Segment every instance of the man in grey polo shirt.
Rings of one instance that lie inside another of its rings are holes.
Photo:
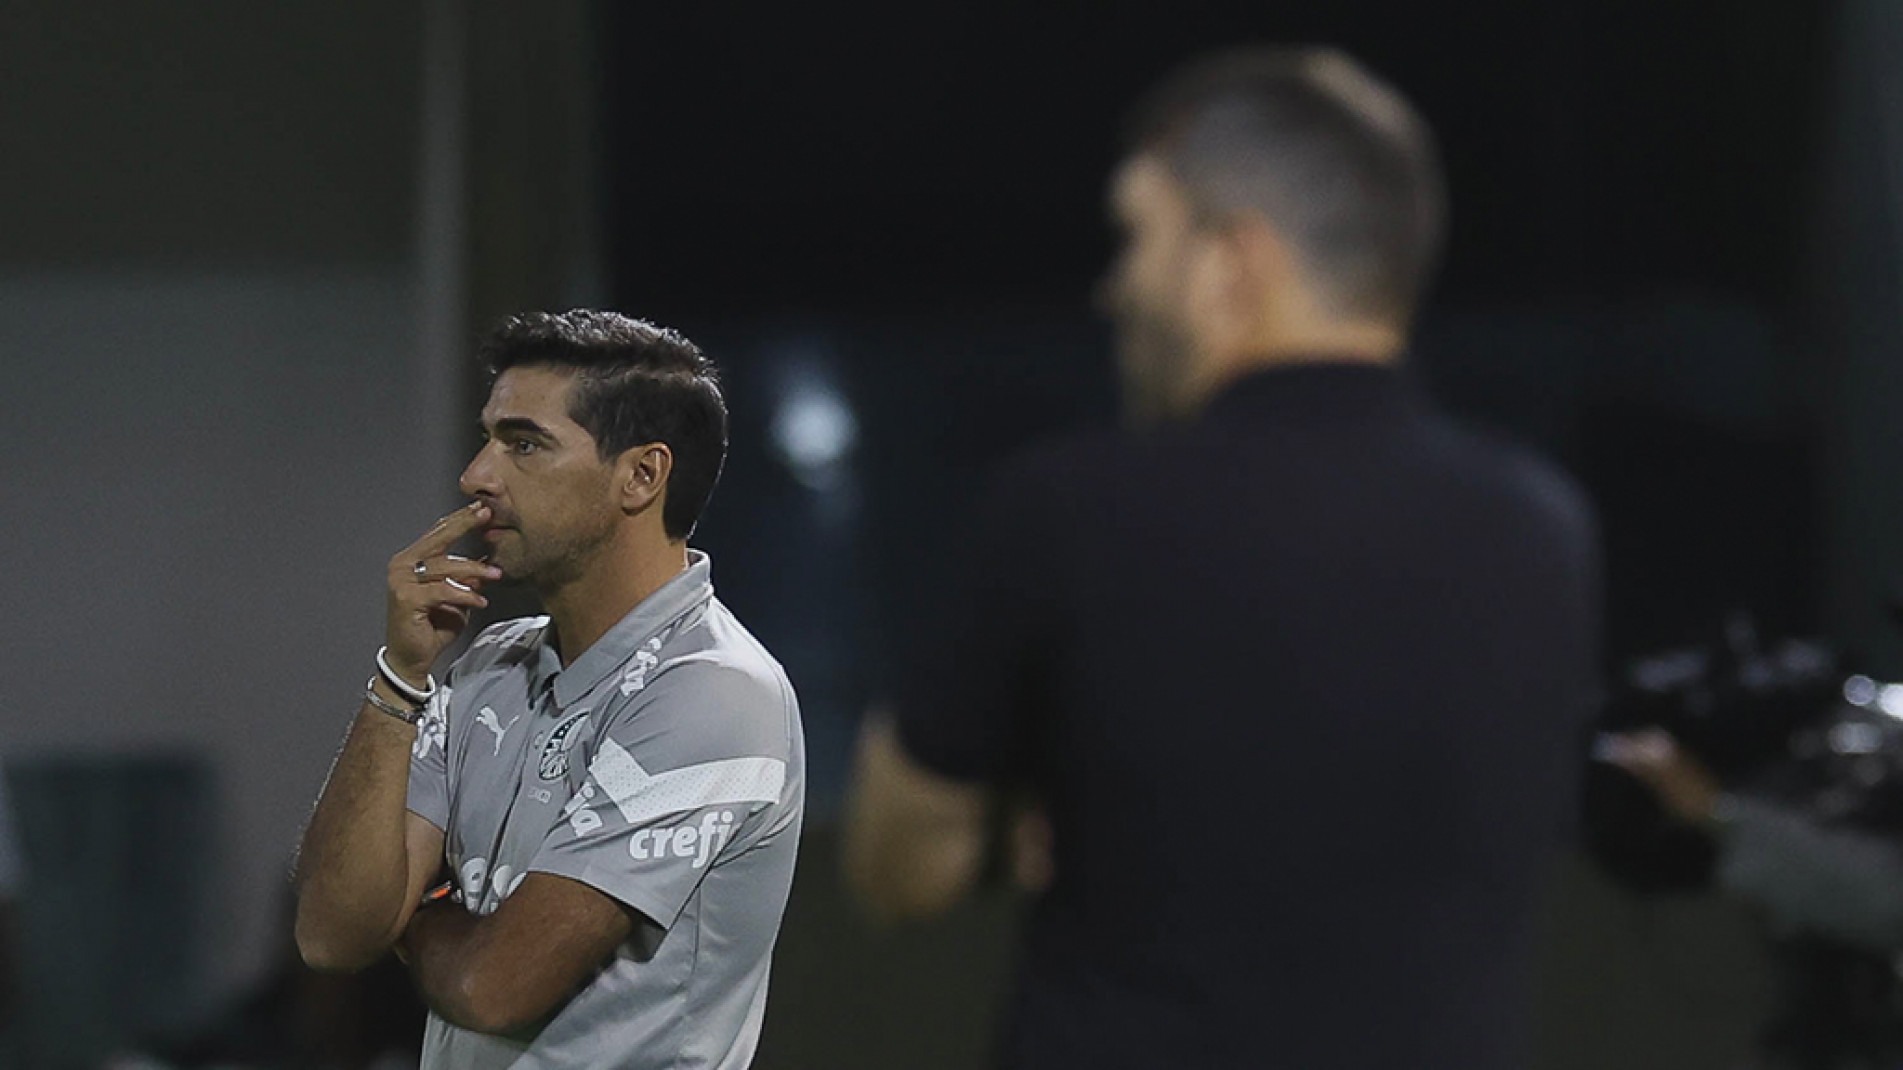
[[[299,867],[298,945],[318,968],[359,969],[393,947],[408,963],[432,1011],[423,1048],[426,1068],[743,1067],[750,1063],[763,1021],[770,957],[792,877],[803,804],[803,751],[796,699],[782,669],[713,595],[708,557],[685,544],[717,478],[726,446],[726,415],[711,363],[680,335],[608,313],[581,311],[513,319],[483,349],[496,381],[481,420],[487,440],[461,479],[472,501],[390,562],[386,649],[306,834]],[[439,686],[427,671],[485,601],[482,585],[505,578],[533,585],[550,615],[495,624],[476,638]],[[486,562],[449,554],[452,542],[479,530],[492,549]]]

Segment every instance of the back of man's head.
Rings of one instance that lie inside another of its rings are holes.
[[[1327,48],[1254,48],[1218,54],[1188,64],[1153,89],[1134,110],[1126,138],[1129,153],[1158,159],[1176,180],[1193,210],[1208,222],[1252,212],[1264,217],[1299,258],[1317,293],[1337,316],[1403,325],[1410,321],[1437,263],[1445,224],[1445,192],[1431,131],[1402,95],[1338,50]]]
[[[578,309],[558,314],[535,312],[509,318],[483,342],[478,358],[492,377],[518,366],[552,366],[575,372],[578,381],[570,399],[570,416],[593,436],[604,462],[630,448],[655,442],[666,443],[674,457],[665,504],[664,527],[670,539],[683,540],[691,535],[720,477],[728,443],[728,416],[715,364],[679,332],[609,311]]]

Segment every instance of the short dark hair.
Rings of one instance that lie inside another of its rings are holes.
[[[1446,216],[1444,183],[1432,131],[1403,96],[1339,50],[1321,47],[1257,48],[1219,53],[1193,61],[1161,82],[1132,110],[1125,149],[1158,158],[1181,185],[1199,218],[1224,219],[1243,211],[1260,212],[1286,238],[1337,312],[1404,322],[1411,318],[1439,261]]]
[[[573,370],[578,376],[568,415],[592,435],[604,462],[632,447],[654,442],[666,443],[674,457],[662,521],[668,538],[681,541],[691,535],[721,475],[728,444],[728,415],[716,367],[692,342],[676,331],[609,311],[577,309],[561,313],[531,312],[510,317],[480,346],[479,359],[493,380],[511,367],[551,366]]]

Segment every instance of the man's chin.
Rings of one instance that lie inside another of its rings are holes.
[[[1124,423],[1133,428],[1149,428],[1166,421],[1171,411],[1171,386],[1159,375],[1154,367],[1125,363],[1120,384],[1120,405]]]
[[[1131,316],[1118,321],[1117,354],[1121,385],[1122,410],[1126,424],[1135,427],[1149,427],[1166,421],[1173,415],[1187,356],[1187,338],[1161,317]]]
[[[502,546],[496,546],[484,557],[488,563],[502,572],[501,578],[490,582],[496,584],[512,584],[524,578],[525,567],[520,554]]]

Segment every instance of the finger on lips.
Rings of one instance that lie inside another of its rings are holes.
[[[438,554],[445,550],[457,539],[475,529],[490,518],[490,509],[486,503],[476,500],[440,519],[412,548],[416,556],[420,557]]]

